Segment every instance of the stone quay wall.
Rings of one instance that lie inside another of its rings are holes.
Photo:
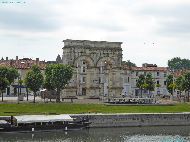
[[[138,126],[177,126],[190,125],[190,113],[140,113],[130,114],[124,113],[126,114],[77,114],[72,114],[71,117],[73,116],[77,118],[88,118],[91,123],[89,127],[126,127],[131,126],[129,127]]]

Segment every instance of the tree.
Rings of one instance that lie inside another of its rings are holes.
[[[0,74],[1,82],[3,86],[0,87],[4,88],[4,91],[9,85],[10,85],[14,82],[14,78],[15,80],[18,76],[19,75],[17,70],[15,68],[11,68],[3,66],[1,66],[0,69]],[[2,96],[2,102],[3,100],[3,94],[1,90]],[[4,86],[4,85],[7,87],[5,89]],[[7,85],[5,85],[6,83]]]
[[[155,83],[153,77],[152,79],[152,74],[150,73],[149,72],[146,76],[145,80],[145,84],[144,85],[145,89],[149,91],[149,95],[150,95],[150,92],[153,91],[154,91],[155,87]]]
[[[39,90],[41,87],[43,83],[43,76],[41,72],[39,67],[35,65],[34,65],[30,71],[26,74],[25,83],[28,88],[34,92],[34,102],[35,104],[35,100],[36,92],[39,91]]]
[[[58,64],[51,64],[46,67],[45,74],[45,86],[48,86],[50,88],[54,88],[56,91],[56,102],[60,102],[60,93],[63,88],[64,90],[66,83],[67,85],[69,81],[72,77],[73,73],[73,69],[72,67],[68,65]]]
[[[145,81],[145,76],[142,74],[141,74],[138,79],[136,85],[141,91],[141,98],[142,96],[142,91],[144,87]]]
[[[176,86],[176,89],[179,90],[180,94],[180,98],[181,98],[181,94],[183,90],[184,92],[184,80],[183,76],[179,76],[176,80],[175,82]]]
[[[184,83],[183,84],[184,90],[188,92],[187,101],[188,102],[189,102],[189,98],[190,84],[190,73],[186,73],[184,76]]]
[[[18,70],[17,70],[14,68],[8,68],[8,73],[7,71],[6,77],[10,84],[12,84],[14,81],[19,75]]]
[[[0,92],[2,96],[2,103],[3,101],[3,91],[8,87],[9,83],[9,82],[6,78],[0,77]]]
[[[172,58],[171,60],[168,60],[168,66],[170,69],[181,70],[186,69],[190,69],[190,60],[188,59],[182,59],[179,57],[174,57],[176,58]]]
[[[136,67],[136,64],[131,62],[132,61],[128,60],[126,61],[122,61],[122,62],[123,65],[127,65],[129,67]]]
[[[173,96],[173,92],[175,88],[176,84],[175,86],[173,75],[168,75],[166,81],[166,87],[169,93]]]

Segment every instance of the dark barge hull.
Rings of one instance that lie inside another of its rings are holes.
[[[43,125],[37,125],[31,126],[33,125],[25,126],[14,126],[0,127],[0,133],[5,132],[28,132],[43,131],[61,130],[65,131],[78,130],[86,128],[88,128],[89,124],[88,122],[84,122],[82,123],[76,123],[64,124],[60,125],[62,124],[57,125],[53,124]]]

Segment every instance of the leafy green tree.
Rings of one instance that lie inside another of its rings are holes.
[[[14,81],[19,75],[18,70],[17,70],[14,68],[8,68],[8,73],[7,71],[6,77],[10,84],[12,84]]]
[[[181,70],[186,69],[190,69],[190,60],[188,59],[182,59],[179,57],[174,57],[176,58],[172,58],[171,60],[168,60],[168,66],[170,69]]]
[[[145,82],[145,89],[149,91],[149,95],[150,95],[150,92],[153,91],[154,91],[155,87],[155,83],[153,77],[152,79],[152,75],[153,74],[149,73],[146,75]]]
[[[190,73],[186,73],[184,76],[184,83],[183,84],[184,90],[188,92],[187,101],[188,102],[189,102],[189,98],[190,84]]]
[[[36,92],[39,91],[40,87],[41,88],[43,84],[43,79],[44,79],[39,67],[35,65],[36,66],[33,66],[31,70],[26,74],[25,83],[28,88],[34,92],[34,102],[35,104],[35,100]]]
[[[183,90],[184,92],[184,80],[183,76],[179,76],[176,80],[175,82],[176,86],[176,89],[179,90],[180,94],[180,98],[181,98],[181,94]]]
[[[5,78],[6,78],[8,70],[8,68],[4,66],[1,66],[0,69],[0,77]]]
[[[145,80],[145,76],[142,74],[141,74],[138,79],[136,85],[141,91],[141,98],[142,96],[142,91],[144,88]]]
[[[166,81],[166,87],[169,93],[173,96],[173,92],[175,88],[176,84],[175,86],[173,75],[168,75]]]
[[[8,87],[9,83],[9,82],[6,78],[0,77],[0,91],[2,98],[2,103],[3,101],[3,91]]]
[[[14,82],[14,78],[15,80],[18,76],[19,75],[17,70],[15,68],[11,68],[3,66],[1,66],[0,69],[0,76],[2,83],[4,82],[6,84],[8,80],[8,85],[7,86],[4,90]],[[2,102],[3,100],[3,94],[2,96]]]
[[[47,87],[52,88],[56,90],[56,102],[60,102],[60,93],[62,89],[64,89],[66,84],[68,84],[68,83],[72,77],[73,73],[73,69],[72,67],[68,65],[58,64],[51,64],[46,67],[45,74],[45,86],[49,86]]]
[[[132,61],[128,60],[126,61],[122,61],[122,62],[123,65],[127,65],[129,67],[136,67],[136,64],[131,62]]]

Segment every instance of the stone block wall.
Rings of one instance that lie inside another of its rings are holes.
[[[91,121],[90,127],[120,127],[139,126],[175,126],[186,125],[190,125],[190,113],[148,113],[144,114],[89,114],[73,115],[71,116],[78,117],[85,117],[89,118],[90,123]]]

